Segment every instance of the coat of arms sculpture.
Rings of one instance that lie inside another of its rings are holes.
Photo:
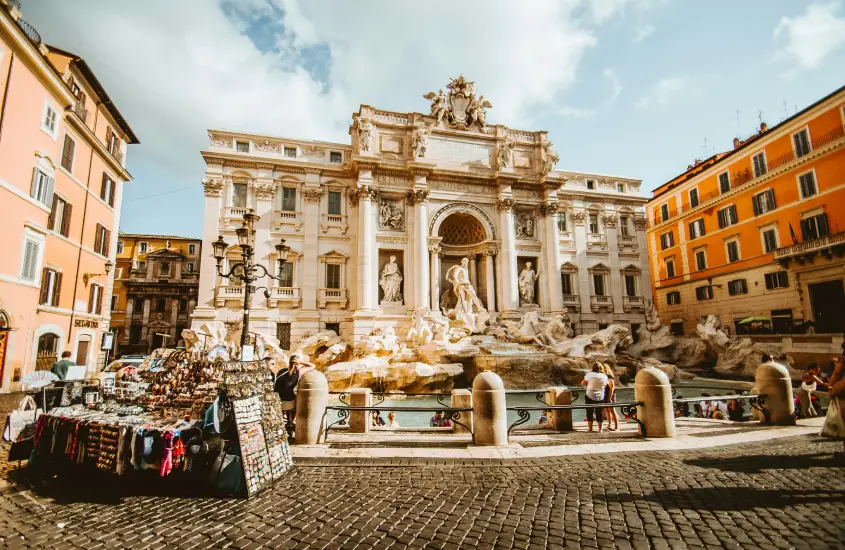
[[[481,128],[486,127],[486,109],[492,108],[492,104],[482,96],[476,97],[473,82],[467,81],[462,75],[455,79],[451,79],[447,87],[449,91],[447,96],[442,89],[437,93],[431,92],[422,97],[431,101],[431,114],[436,120],[438,126],[445,120],[450,126],[467,129],[476,125]]]

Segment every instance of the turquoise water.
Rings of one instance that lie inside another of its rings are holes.
[[[733,388],[746,388],[733,382],[714,382],[698,383],[691,381],[687,384],[680,383],[673,386],[677,388],[676,397],[696,397],[706,393],[713,395],[733,393]],[[383,403],[376,403],[374,398],[374,406],[382,407],[381,416],[387,422],[387,415],[391,407],[442,408],[435,396],[410,396],[412,397],[386,398]],[[434,411],[395,411],[400,428],[428,427],[430,418],[434,415]],[[519,406],[543,406],[536,398],[536,392],[529,393],[508,393],[506,399],[508,407]],[[633,387],[619,387],[617,391],[616,403],[632,402],[634,400]],[[584,409],[574,409],[571,414],[574,422],[584,421],[586,417]],[[530,411],[531,417],[525,425],[537,424],[542,411]],[[519,418],[517,412],[508,410],[507,415],[509,425]],[[329,410],[329,423],[337,421],[337,410]],[[578,398],[573,404],[584,403],[584,392],[581,388]],[[334,394],[329,402],[329,406],[341,406]],[[747,402],[743,402],[746,412],[751,411]],[[451,399],[447,396],[442,400],[448,404]],[[696,385],[707,386],[707,388],[697,388]]]

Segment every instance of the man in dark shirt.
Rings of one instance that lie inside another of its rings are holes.
[[[61,356],[62,358],[61,360],[56,362],[52,367],[51,372],[57,376],[58,376],[59,380],[66,380],[68,371],[70,366],[75,366],[74,362],[70,360],[71,355],[71,351],[64,351]]]
[[[301,376],[315,367],[304,360],[301,355],[295,354],[290,359],[288,369],[280,369],[275,381],[274,389],[279,396],[282,402],[282,407],[289,418],[289,422],[294,423],[296,414],[295,405],[295,391]]]

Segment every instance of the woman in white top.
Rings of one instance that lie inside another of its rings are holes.
[[[595,363],[592,367],[591,372],[586,373],[581,384],[586,386],[585,395],[585,401],[587,405],[600,404],[604,401],[605,394],[605,390],[608,384],[608,379],[606,375],[601,373],[599,364]],[[601,406],[596,408],[587,408],[588,431],[593,433],[593,420],[595,415],[598,426],[598,431],[602,432],[603,409]]]
[[[817,384],[825,385],[822,380],[818,378],[820,369],[816,363],[812,362],[805,373],[802,377],[801,385],[797,393],[800,405],[802,418],[809,418],[817,416],[817,412],[812,403],[812,393],[817,391]]]

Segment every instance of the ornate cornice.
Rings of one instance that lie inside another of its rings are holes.
[[[273,199],[275,192],[275,185],[272,183],[255,183],[252,187],[254,195],[259,199]]]
[[[577,210],[572,213],[572,218],[575,225],[580,226],[584,226],[586,218],[586,213],[582,210]]]
[[[636,228],[640,230],[644,230],[647,228],[648,224],[647,220],[645,217],[639,216],[635,216],[634,219],[634,224]]]
[[[604,218],[605,224],[608,228],[615,228],[617,224],[617,215],[615,214],[605,214]]]
[[[306,188],[302,192],[304,198],[306,202],[319,202],[322,195],[322,189]]]

